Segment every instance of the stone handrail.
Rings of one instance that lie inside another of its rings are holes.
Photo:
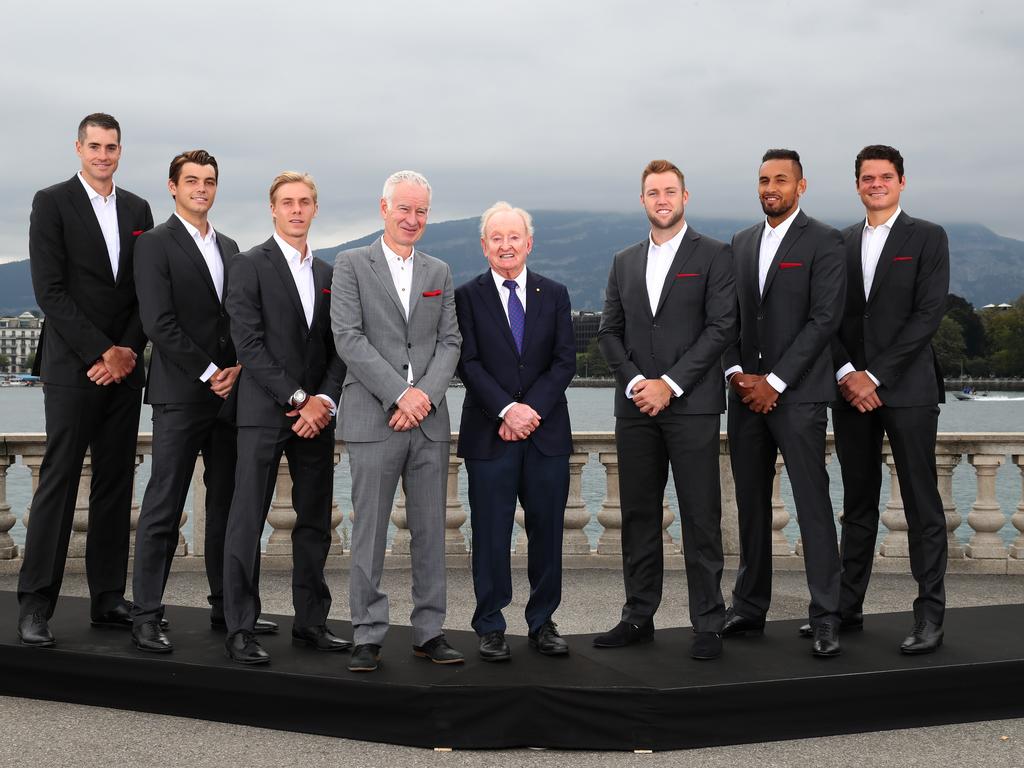
[[[937,446],[938,485],[946,514],[951,572],[998,573],[1024,573],[1024,492],[1018,494],[1015,508],[1005,510],[996,496],[996,473],[1007,460],[1019,468],[1024,491],[1024,433],[940,433]],[[563,554],[566,567],[621,567],[621,510],[619,505],[617,456],[612,432],[579,432],[573,434],[573,453],[570,459],[570,488],[564,523]],[[31,491],[36,491],[46,436],[38,433],[0,434],[0,573],[14,573],[20,568],[21,552],[10,533],[18,523],[30,525],[31,509],[13,510],[7,496],[8,469],[18,461],[31,472]],[[883,450],[890,473],[890,494],[882,513],[875,569],[909,573],[907,529],[896,472],[887,443]],[[295,520],[286,460],[282,460],[276,492],[267,520],[271,530],[263,555],[264,567],[272,569],[291,567],[291,532]],[[467,510],[459,494],[464,478],[453,437],[447,484],[446,547],[450,566],[468,566]],[[180,535],[175,567],[190,570],[203,568],[205,505],[201,458],[194,477],[192,504],[183,517],[182,528],[191,516],[191,541]],[[791,545],[784,532],[793,512],[786,507],[781,490],[784,465],[779,457],[773,500],[773,552],[776,568],[803,569],[801,541]],[[727,566],[735,566],[738,556],[737,512],[725,433],[720,440],[723,512],[723,542]],[[84,567],[90,470],[87,456],[79,489],[68,560],[69,569],[76,572]],[[346,567],[348,532],[352,514],[349,498],[334,498],[331,567]],[[409,542],[404,500],[399,492],[392,515],[394,533],[386,564],[392,567],[408,566]],[[974,470],[974,500],[968,509],[957,509],[953,492],[953,471],[965,459]],[[583,472],[593,458],[604,473],[604,494],[597,509],[589,508],[584,498]],[[668,532],[676,514],[666,501],[664,515],[666,567],[682,567],[679,545]],[[139,433],[136,467],[151,453],[151,433]],[[514,545],[514,562],[522,563],[527,544],[522,530]],[[132,529],[137,523],[142,489],[137,488],[132,511]],[[1013,541],[1007,544],[1002,532],[1010,526],[1017,531]],[[593,547],[586,528],[601,527]],[[833,459],[832,435],[827,436],[826,460]],[[334,460],[340,463],[345,447],[338,441]],[[956,533],[965,521],[966,511],[966,545]],[[522,527],[522,509],[516,517]]]

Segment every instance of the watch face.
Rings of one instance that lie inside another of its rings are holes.
[[[292,399],[293,403],[298,404],[304,403],[308,396],[307,393],[302,390],[298,390],[293,394]]]

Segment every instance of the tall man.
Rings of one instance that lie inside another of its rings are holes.
[[[137,530],[133,584],[133,641],[139,650],[168,653],[173,647],[158,625],[163,613],[162,598],[177,542],[180,520],[198,453],[203,455],[206,493],[205,564],[210,587],[211,623],[223,627],[223,555],[224,533],[233,491],[236,451],[232,392],[239,372],[227,313],[223,305],[226,273],[238,249],[236,242],[211,226],[209,218],[220,180],[216,159],[203,149],[179,153],[170,163],[168,186],[176,209],[166,222],[137,239],[135,273],[142,325],[153,346],[145,396],[153,411],[152,474],[144,496]],[[276,626],[269,622],[257,622],[264,631]]]
[[[476,604],[472,625],[480,637],[479,653],[485,662],[510,659],[510,650],[503,634],[507,626],[501,610],[511,603],[510,541],[517,499],[522,500],[528,541],[528,573],[531,589],[526,611],[530,645],[544,655],[564,655],[569,649],[551,619],[561,599],[561,550],[564,513],[568,492],[571,431],[565,392],[575,372],[575,346],[567,287],[526,269],[526,260],[533,246],[533,220],[527,212],[499,201],[481,215],[481,245],[490,269],[456,289],[455,299],[462,345],[458,373],[466,387],[457,454],[464,457],[468,474],[472,532],[472,565]]]
[[[856,184],[867,218],[845,230],[847,281],[846,310],[839,331],[832,341],[832,356],[841,395],[832,408],[835,439],[844,485],[844,514],[841,543],[842,573],[839,609],[843,628],[863,626],[862,607],[872,568],[879,515],[883,433],[889,437],[909,529],[911,569],[919,588],[914,605],[915,624],[900,649],[909,654],[933,652],[942,644],[945,597],[944,582],[947,552],[945,517],[937,486],[935,450],[939,403],[944,401],[943,379],[930,343],[943,315],[949,282],[949,254],[946,232],[938,225],[908,216],[900,207],[900,195],[906,184],[903,157],[894,147],[875,145],[864,147],[855,160]]]
[[[798,152],[776,149],[765,152],[759,172],[758,192],[766,220],[736,234],[733,243],[741,338],[723,356],[731,392],[728,416],[729,443],[739,516],[740,564],[723,635],[762,634],[771,597],[771,499],[777,452],[782,451],[793,492],[802,539],[810,599],[809,616],[813,632],[812,652],[819,657],[839,655],[839,558],[825,463],[826,407],[836,394],[828,347],[842,317],[846,278],[839,232],[803,214],[798,201],[807,188]]]
[[[93,625],[130,627],[130,607],[124,596],[130,535],[130,512],[143,374],[137,363],[146,342],[139,316],[133,273],[133,251],[136,238],[154,225],[148,202],[113,184],[121,153],[120,124],[112,116],[96,112],[80,121],[76,146],[82,169],[71,179],[35,193],[32,206],[29,240],[30,264],[37,303],[47,318],[36,355],[43,382],[47,445],[35,494],[18,589],[19,635],[23,644],[42,646],[55,644],[48,626],[60,592],[84,456],[89,448],[92,468],[86,562]]]
[[[331,319],[337,348],[348,369],[341,406],[339,431],[347,446],[352,478],[352,501],[355,514],[351,546],[350,603],[355,644],[349,667],[354,672],[376,671],[389,622],[388,600],[380,585],[389,519],[399,478],[403,484],[412,543],[413,653],[441,664],[463,662],[463,655],[448,645],[442,630],[446,611],[445,508],[450,426],[445,393],[458,362],[460,342],[450,267],[413,247],[425,231],[431,198],[431,186],[421,174],[401,170],[386,179],[379,205],[385,232],[372,245],[339,253],[334,271]]]
[[[334,470],[334,417],[346,368],[336,354],[330,327],[330,267],[314,257],[306,238],[318,209],[316,184],[308,174],[285,172],[275,178],[268,193],[276,232],[266,242],[232,259],[225,306],[231,319],[231,333],[242,369],[237,386],[237,468],[224,545],[224,613],[228,634],[226,645],[230,658],[242,664],[267,663],[270,657],[253,637],[260,612],[259,581],[260,540],[274,491],[281,457],[285,454],[293,482],[292,501],[297,517],[292,533],[293,559],[292,595],[295,614],[291,637],[320,651],[344,651],[352,644],[335,636],[325,625],[332,599],[323,574],[332,536],[330,523]]]
[[[736,336],[736,300],[729,246],[695,232],[683,218],[688,197],[681,169],[666,160],[654,160],[643,169],[640,199],[651,224],[651,237],[615,255],[610,273],[598,337],[600,348],[616,379],[615,409],[622,517],[622,544],[626,599],[619,625],[593,640],[596,647],[617,647],[653,639],[653,617],[661,602],[663,582],[662,508],[668,468],[671,463],[679,503],[691,622],[696,632],[690,654],[697,659],[714,659],[721,654],[720,632],[725,611],[720,585],[723,566],[719,461],[719,430],[725,399],[721,379],[721,355]]]

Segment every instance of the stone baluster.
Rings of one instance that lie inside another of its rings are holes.
[[[279,466],[274,497],[270,505],[267,520],[273,530],[268,540],[265,552],[266,556],[290,557],[292,553],[291,533],[296,524],[297,516],[292,504],[292,494],[293,482],[289,471],[287,458],[282,456]]]
[[[83,462],[83,466],[78,488],[72,526],[72,531],[68,549],[68,558],[85,558],[88,528],[89,501],[92,477],[91,454],[87,454]]]
[[[663,552],[667,555],[679,554],[681,552],[682,542],[676,544],[668,530],[675,518],[674,512],[669,505],[666,498],[663,502],[663,519],[662,523],[663,533]],[[682,530],[680,525],[680,531]]]
[[[31,491],[30,498],[22,517],[22,522],[26,530],[30,522],[31,506],[31,502],[38,487],[39,481],[41,464],[43,459],[43,453],[37,454],[27,454],[22,456],[22,463],[30,470],[31,484]]]
[[[890,496],[881,515],[881,520],[888,532],[879,548],[879,555],[887,557],[909,557],[908,524],[906,520],[905,513],[895,461],[887,445],[884,454],[884,460],[889,470],[890,476]]]
[[[331,532],[331,543],[329,551],[329,555],[342,555],[347,547],[347,533],[342,525],[343,521],[343,513],[339,499],[335,498],[332,491],[332,502],[330,522]],[[336,469],[341,460],[341,455],[339,451],[335,450],[333,454],[333,461]]]
[[[1024,454],[1016,454],[1011,457],[1013,462],[1021,472],[1022,488],[1022,496],[1011,519],[1012,523],[1018,532],[1018,535],[1010,548],[1010,554],[1013,559],[1024,559]]]
[[[968,524],[975,532],[966,548],[967,557],[978,559],[1001,559],[1007,557],[1007,548],[999,534],[1006,521],[995,494],[995,482],[998,469],[1006,458],[1000,454],[968,454],[968,461],[974,468],[976,473],[977,491],[976,498],[968,515]]]
[[[525,526],[525,511],[517,499],[516,510],[515,508],[514,517],[517,528],[515,532],[514,546],[513,550],[515,554],[522,555],[528,554],[528,538]]]
[[[619,490],[619,477],[617,452],[600,452],[598,456],[600,463],[604,466],[606,475],[606,493],[597,517],[604,529],[599,538],[597,549],[598,554],[621,554],[622,550],[621,530],[622,526],[622,520]]]
[[[206,499],[207,495],[203,476],[205,469],[204,458],[200,455],[197,460],[192,479],[192,536],[191,551],[194,556],[205,557]],[[180,528],[184,527],[185,517],[184,514]]]
[[[721,441],[721,450],[719,462],[722,506],[722,519],[721,523],[723,554],[727,556],[732,555],[739,555],[739,533],[738,510],[735,492],[735,484],[725,441]]]
[[[136,534],[141,510],[141,503],[136,486],[136,481],[138,474],[138,468],[145,458],[143,454],[137,452],[133,468],[132,499],[130,513],[129,558],[134,560]],[[183,537],[180,533],[180,529],[187,517],[187,511],[182,514],[182,522],[179,526],[179,543],[174,555],[182,555],[187,554],[187,545]]]
[[[564,555],[590,555],[590,544],[584,529],[590,520],[590,514],[587,508],[582,495],[582,472],[589,460],[589,453],[572,453],[569,458],[569,488],[563,524],[563,541],[562,550]]]
[[[962,517],[958,511],[953,497],[952,484],[953,471],[962,459],[960,453],[948,453],[943,451],[943,446],[939,443],[936,454],[937,484],[945,515],[947,533],[948,559],[962,559],[966,554],[963,546],[956,537],[956,531],[962,522]]]
[[[11,512],[11,507],[7,500],[6,485],[8,469],[16,457],[9,455],[0,455],[0,560],[12,559],[18,557],[18,548],[11,537],[10,532],[17,520]]]
[[[397,496],[391,515],[391,521],[395,527],[391,545],[391,554],[407,556],[411,554],[411,533],[408,526],[407,508],[404,490],[400,481]]]
[[[459,496],[459,468],[463,460],[451,452],[449,459],[447,482],[446,512],[445,519],[445,554],[466,554],[468,550],[468,544],[465,536],[461,530],[461,526],[467,521],[467,515]]]
[[[772,534],[772,556],[789,556],[794,553],[783,531],[790,521],[790,515],[781,494],[781,482],[784,465],[784,461],[780,453],[776,458],[772,495],[772,518],[771,522]],[[798,538],[796,549],[796,554],[801,554],[801,543]]]

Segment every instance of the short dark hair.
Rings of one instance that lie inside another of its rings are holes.
[[[93,113],[83,118],[80,123],[78,129],[78,140],[83,143],[86,138],[86,131],[87,127],[92,126],[108,130],[116,130],[118,143],[120,145],[121,137],[121,130],[118,121],[111,115],[104,113]]]
[[[795,164],[798,174],[798,179],[803,178],[803,172],[802,165],[798,151],[787,149],[777,148],[775,149],[768,149],[764,154],[762,158],[762,163],[771,160],[790,160]]]
[[[683,172],[674,164],[668,160],[660,159],[650,161],[642,172],[641,187],[641,191],[643,194],[643,189],[646,178],[650,175],[660,173],[672,172],[676,174],[680,181],[681,188],[685,190],[685,180]]]
[[[861,150],[856,157],[855,166],[855,179],[859,179],[859,173],[864,160],[886,160],[891,162],[895,168],[900,179],[904,178],[904,161],[902,155],[896,148],[886,145],[868,145]]]
[[[179,180],[182,169],[185,164],[191,162],[202,166],[209,165],[213,167],[215,172],[215,179],[219,179],[219,172],[216,158],[203,149],[197,149],[198,150],[185,151],[179,154],[171,161],[169,171],[169,180],[177,184]]]

